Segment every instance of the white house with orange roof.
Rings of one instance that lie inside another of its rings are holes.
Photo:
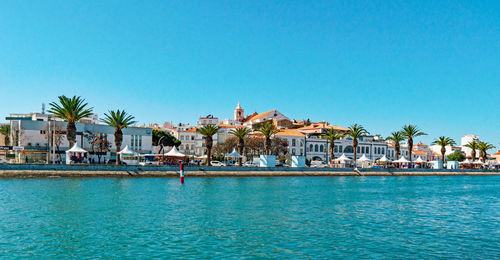
[[[179,151],[187,155],[197,155],[196,150],[196,141],[199,134],[196,131],[196,127],[191,127],[190,129],[178,132],[177,134],[177,138],[181,141],[181,145],[179,147]]]
[[[260,124],[264,122],[273,120],[278,123],[277,124],[279,129],[280,127],[280,122],[285,120],[291,124],[291,120],[280,112],[275,109],[276,110],[273,110],[258,114],[251,116],[245,119],[245,122],[242,124],[249,127]]]
[[[288,151],[290,155],[294,155],[303,156],[305,153],[305,142],[306,136],[302,133],[296,129],[280,129],[275,135],[275,137],[280,138],[286,139],[288,143]]]

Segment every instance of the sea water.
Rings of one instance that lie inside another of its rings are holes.
[[[500,257],[500,176],[450,176],[416,177],[273,177],[225,178],[187,178],[183,186],[177,178],[61,178],[39,179],[0,179],[0,259],[25,257],[36,258],[117,258],[134,259],[157,258],[308,258],[316,259],[337,258],[462,258],[491,259]]]

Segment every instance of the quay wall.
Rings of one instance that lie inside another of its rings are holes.
[[[443,169],[439,170],[429,169],[385,169],[381,168],[365,169],[359,169],[359,172],[355,172],[352,168],[296,168],[282,167],[270,168],[248,167],[216,167],[194,166],[187,166],[184,168],[186,177],[245,177],[260,176],[264,177],[275,176],[409,176],[462,175],[500,175],[500,170],[491,171],[481,170],[449,170]],[[175,166],[137,166],[115,165],[66,165],[62,164],[58,165],[30,164],[0,164],[0,178],[27,178],[50,177],[179,177],[179,167]]]

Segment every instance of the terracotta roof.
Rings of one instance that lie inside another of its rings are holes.
[[[427,155],[427,152],[425,151],[413,151],[412,154],[417,155]]]
[[[331,125],[326,128],[331,128],[338,131],[348,131],[349,129],[344,127]]]
[[[274,135],[279,136],[289,136],[304,137],[305,135],[298,131],[299,130],[293,129],[279,129],[281,130]]]
[[[491,155],[495,155],[494,156],[500,155],[500,150],[495,153]]]
[[[419,146],[425,146],[427,145],[421,142],[418,143],[414,145]]]
[[[340,126],[330,125],[329,123],[325,122],[315,122],[317,123],[312,123],[311,125],[298,128],[301,130],[314,130],[326,128],[327,129],[333,129],[339,131],[348,131],[348,129]]]
[[[269,114],[274,111],[276,110],[270,110],[272,111],[263,112],[265,113],[258,114],[246,120],[247,122],[250,121],[256,120],[261,118]]]
[[[192,127],[194,128],[191,128],[185,131],[181,131],[184,132],[196,132],[196,127]]]
[[[441,157],[443,156],[439,153],[435,152],[433,152],[434,155],[440,157]]]
[[[219,125],[219,128],[237,128],[242,126],[230,125],[221,125],[223,124]]]

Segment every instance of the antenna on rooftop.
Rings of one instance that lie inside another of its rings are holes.
[[[41,108],[41,113],[44,114],[45,114],[45,103],[42,103]]]

